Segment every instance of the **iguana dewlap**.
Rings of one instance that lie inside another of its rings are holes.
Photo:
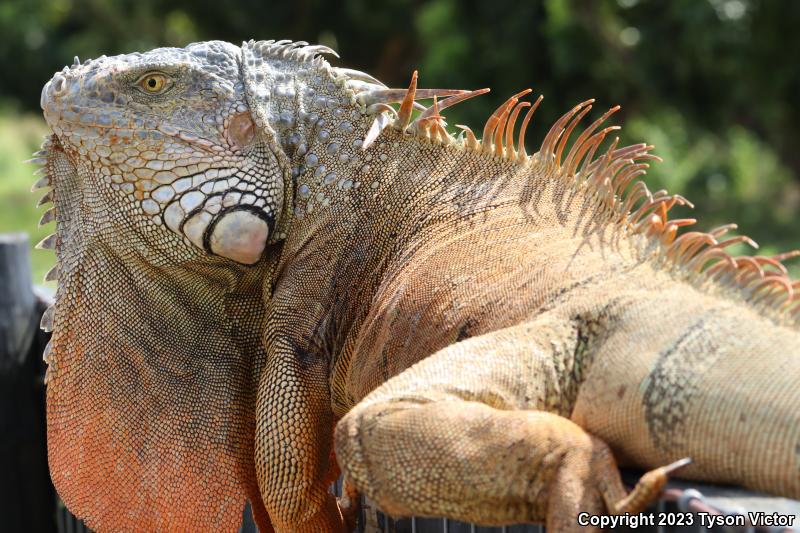
[[[613,128],[602,125],[616,107],[586,127],[578,125],[593,101],[576,105],[555,124],[532,156],[525,148],[525,130],[536,107],[515,94],[488,119],[480,140],[466,127],[457,139],[445,129],[442,110],[486,91],[418,90],[416,73],[408,89],[390,89],[364,72],[332,67],[319,56],[333,51],[304,43],[253,41],[238,46],[216,41],[80,62],[56,74],[43,89],[41,105],[53,133],[35,160],[44,165],[35,188],[50,187],[43,223],[55,220],[57,232],[41,244],[56,249],[57,300],[42,322],[55,333],[47,353],[48,443],[52,478],[68,508],[98,531],[235,531],[247,498],[262,531],[346,531],[355,508],[327,493],[342,468],[350,500],[362,491],[390,514],[444,516],[491,525],[544,520],[552,532],[577,531],[577,512],[614,513],[638,510],[656,496],[667,470],[655,470],[628,496],[619,479],[615,459],[651,470],[690,456],[682,475],[800,498],[800,301],[779,257],[730,257],[724,249],[747,238],[728,236],[733,224],[706,233],[678,229],[695,221],[670,217],[683,198],[649,190],[636,178],[645,172],[651,146],[602,144]],[[434,98],[427,108],[415,101]]]

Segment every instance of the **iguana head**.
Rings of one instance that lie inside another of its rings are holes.
[[[241,49],[224,42],[194,44],[184,49],[159,49],[146,53],[100,58],[59,71],[43,88],[41,102],[45,117],[85,189],[92,186],[109,210],[92,218],[103,217],[119,237],[119,225],[136,225],[142,234],[159,233],[146,247],[164,245],[171,250],[183,249],[172,236],[205,252],[246,264],[257,263],[267,243],[276,241],[274,230],[283,205],[286,168],[282,170],[270,130],[256,129],[242,72]]]
[[[44,174],[35,187],[53,187],[42,200],[55,203],[42,222],[56,221],[56,233],[41,244],[56,249],[58,264],[48,277],[58,279],[56,302],[43,319],[43,328],[55,330],[45,358],[48,362],[48,442],[51,473],[60,495],[74,513],[98,530],[232,530],[238,525],[245,496],[258,497],[252,461],[254,382],[264,352],[261,341],[264,319],[264,293],[280,249],[279,241],[291,215],[291,165],[278,134],[296,85],[283,83],[323,67],[313,56],[324,49],[308,47],[304,56],[274,57],[258,42],[237,47],[220,41],[77,62],[54,75],[42,90],[41,105],[52,133],[39,155]]]

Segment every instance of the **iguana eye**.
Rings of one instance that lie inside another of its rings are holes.
[[[166,91],[172,84],[172,80],[164,74],[156,72],[151,72],[142,76],[135,84],[144,93],[152,95],[160,94]]]

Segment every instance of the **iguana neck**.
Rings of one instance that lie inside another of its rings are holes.
[[[361,150],[361,136],[344,136],[329,141],[340,144],[339,150],[328,153],[316,142],[311,153],[320,153],[317,168],[325,166],[324,172],[307,169],[298,176],[294,210],[295,216],[282,252],[274,293],[269,305],[273,312],[283,313],[287,306],[294,317],[291,329],[298,334],[294,342],[319,355],[335,359],[346,335],[355,327],[394,259],[413,250],[435,226],[442,239],[448,236],[448,227],[506,207],[512,208],[519,200],[522,165],[387,128],[369,148]],[[364,136],[369,125],[366,120],[354,123],[357,132]],[[337,154],[347,155],[346,161],[337,160]],[[324,179],[334,173],[336,180]],[[327,282],[305,283],[313,279]]]
[[[462,145],[450,144],[451,140],[432,140],[416,125],[403,132],[390,126],[375,136],[376,119],[389,113],[385,105],[377,111],[366,107],[354,90],[359,90],[359,82],[321,62],[298,62],[273,58],[271,62],[260,65],[245,79],[253,93],[264,93],[250,96],[265,104],[255,107],[256,122],[272,136],[281,148],[291,169],[291,184],[287,188],[289,201],[282,216],[284,222],[281,239],[296,229],[330,220],[347,225],[349,216],[338,203],[375,204],[387,220],[396,219],[402,225],[409,225],[416,217],[409,211],[416,211],[420,217],[430,217],[429,204],[420,205],[410,201],[411,196],[425,195],[435,202],[457,202],[460,194],[471,193],[479,204],[484,192],[491,188],[493,177],[524,166],[514,161],[468,149]],[[478,182],[463,169],[476,169],[485,179]],[[407,214],[406,220],[399,220],[397,216],[401,211]],[[376,80],[370,87],[378,87]]]

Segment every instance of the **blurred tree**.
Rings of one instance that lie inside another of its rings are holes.
[[[758,239],[786,246],[800,241],[800,232],[793,222],[800,207],[800,130],[800,109],[794,96],[800,92],[800,72],[795,65],[800,53],[800,35],[793,26],[800,20],[800,3],[763,0],[492,0],[387,0],[379,4],[363,0],[272,2],[261,0],[4,0],[0,5],[0,100],[22,109],[37,110],[41,84],[76,55],[84,57],[148,49],[157,46],[182,46],[194,40],[221,39],[236,42],[252,38],[289,38],[327,44],[338,50],[348,66],[369,71],[390,84],[405,87],[413,68],[419,68],[422,85],[469,88],[491,85],[493,93],[448,111],[449,122],[478,125],[506,96],[529,84],[547,97],[532,128],[531,139],[540,137],[556,116],[578,101],[595,96],[600,110],[617,102],[625,105],[617,120],[627,125],[622,141],[648,140],[667,161],[650,174],[654,184],[696,198],[712,197],[699,205],[706,218],[702,227],[735,219]]]

